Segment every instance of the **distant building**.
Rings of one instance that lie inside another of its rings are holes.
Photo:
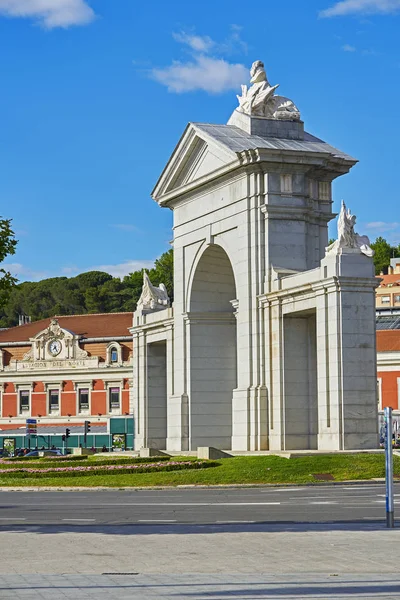
[[[378,275],[381,280],[379,287],[376,290],[376,308],[381,312],[386,309],[396,308],[400,309],[400,258],[395,258],[391,260],[387,275],[382,274]]]
[[[394,419],[397,431],[400,433],[400,328],[389,330],[377,330],[377,363],[378,407],[381,420],[383,416],[383,409],[388,406],[393,408]]]
[[[32,418],[37,419],[38,437],[32,445],[47,446],[50,442],[60,447],[62,435],[67,427],[71,430],[70,446],[78,446],[83,440],[84,421],[90,421],[91,434],[88,445],[112,446],[112,433],[111,420],[118,424],[117,433],[121,434],[120,445],[132,446],[132,403],[130,397],[132,374],[132,336],[129,331],[132,324],[132,313],[62,316],[30,323],[0,331],[0,392],[1,396],[0,423],[1,436],[24,436],[26,420]],[[18,447],[26,442],[21,438],[16,441]],[[97,432],[97,440],[93,439]]]

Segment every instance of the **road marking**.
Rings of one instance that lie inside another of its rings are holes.
[[[233,520],[227,521],[217,521],[214,523],[219,524],[254,524],[257,522],[255,521],[247,521]]]
[[[10,520],[14,521],[15,520],[19,520],[24,521],[28,519],[24,518],[10,517],[9,518],[5,517],[1,517],[0,520]]]
[[[145,522],[164,523],[173,523],[177,522],[176,520],[160,519],[141,519],[137,521],[140,522]]]
[[[64,518],[63,521],[78,521],[80,522],[85,521],[85,522],[89,521],[91,522],[95,521],[95,519],[89,518]]]
[[[313,505],[325,505],[338,504],[338,502],[332,501],[313,501],[309,503]]]

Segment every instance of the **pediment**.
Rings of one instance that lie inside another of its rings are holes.
[[[58,320],[55,318],[50,320],[50,325],[30,339],[32,346],[28,353],[24,356],[23,361],[29,362],[36,361],[60,361],[74,359],[85,359],[89,354],[79,346],[79,336],[68,330],[60,326]]]
[[[165,195],[178,190],[183,190],[191,184],[203,181],[236,160],[236,154],[206,135],[193,124],[189,124],[168,162],[152,194],[153,198],[160,203]]]
[[[39,340],[46,342],[46,341],[54,339],[65,339],[63,338],[72,339],[75,337],[75,334],[66,329],[62,328],[59,324],[57,319],[52,319],[49,326],[43,330],[37,333],[34,337],[29,340],[33,342]]]

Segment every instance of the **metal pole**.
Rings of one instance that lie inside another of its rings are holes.
[[[386,485],[386,522],[388,528],[394,528],[394,505],[393,482],[393,458],[392,437],[393,433],[392,428],[392,408],[387,406],[384,410],[385,418],[385,463]]]

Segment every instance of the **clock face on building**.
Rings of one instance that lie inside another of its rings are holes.
[[[53,340],[49,342],[48,349],[51,355],[53,356],[57,356],[61,351],[62,345],[61,347],[61,342],[58,340]]]

